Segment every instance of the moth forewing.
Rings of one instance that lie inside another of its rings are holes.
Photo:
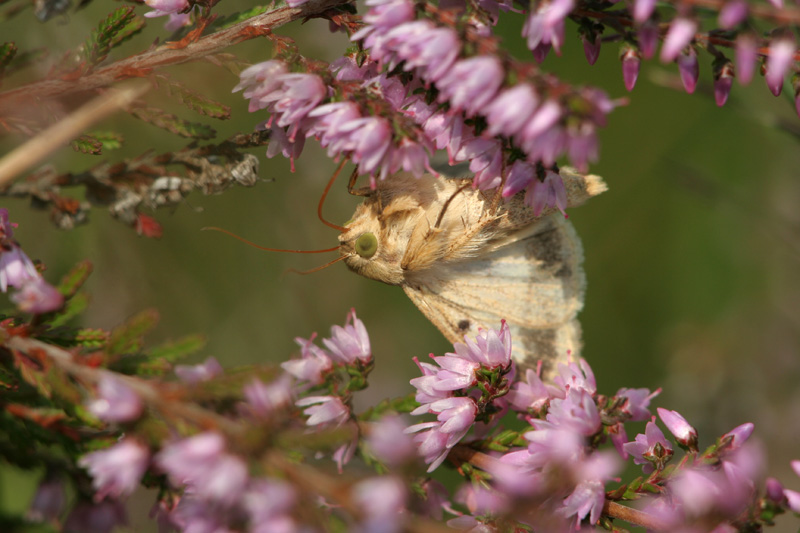
[[[348,267],[357,273],[382,282],[401,286],[413,302],[451,342],[462,342],[465,335],[475,335],[479,328],[499,328],[502,318],[508,322],[512,336],[512,355],[520,365],[533,366],[542,359],[547,375],[556,363],[578,357],[580,349],[580,326],[575,317],[582,307],[585,282],[582,248],[571,224],[551,208],[536,217],[520,193],[493,209],[492,194],[473,189],[470,180],[441,178],[427,175],[420,178],[400,176],[379,183],[377,188],[356,211],[352,221],[339,237],[341,252]],[[561,173],[567,193],[568,207],[574,207],[607,189],[600,177],[582,175],[563,167]]]

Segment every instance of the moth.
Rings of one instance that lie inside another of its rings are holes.
[[[473,189],[471,180],[426,175],[420,178],[400,175],[378,183],[376,189],[370,190],[339,238],[341,256],[351,270],[365,277],[402,288],[411,300],[451,343],[462,342],[465,335],[475,336],[479,329],[499,328],[503,318],[508,322],[512,339],[512,356],[521,366],[535,368],[540,359],[542,364],[545,377],[560,363],[579,356],[581,347],[581,328],[576,316],[583,306],[585,285],[582,246],[573,227],[560,212],[549,207],[537,217],[524,202],[523,192],[504,202],[494,203],[494,193]],[[563,167],[560,172],[567,191],[568,207],[575,207],[607,189],[603,179],[593,175],[582,175]]]

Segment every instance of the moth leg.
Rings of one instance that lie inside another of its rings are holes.
[[[471,186],[471,183],[467,183],[457,189],[445,202],[437,218],[434,228],[435,229],[439,228],[443,219],[445,213],[450,204],[459,193],[463,192],[467,188]]]
[[[348,193],[355,196],[361,196],[366,197],[372,195],[374,191],[368,186],[363,187],[356,189],[354,188],[358,177],[358,167],[356,167],[351,174],[348,184]]]

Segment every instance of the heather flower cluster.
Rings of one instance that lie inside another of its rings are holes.
[[[17,290],[11,296],[11,300],[24,312],[38,314],[54,311],[63,305],[63,297],[59,291],[45,280],[13,237],[13,229],[17,225],[10,222],[8,210],[0,207],[0,291],[7,292],[9,287]]]

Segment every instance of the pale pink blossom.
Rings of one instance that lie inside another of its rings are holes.
[[[634,20],[641,23],[650,18],[655,8],[656,0],[635,0],[634,3],[633,14]]]
[[[765,80],[768,87],[772,93],[776,96],[780,94],[783,86],[784,78],[790,67],[794,62],[794,54],[796,49],[794,41],[789,38],[780,38],[770,44],[769,51],[770,52],[767,58]]]
[[[138,394],[124,382],[109,372],[104,372],[99,379],[97,387],[97,397],[88,403],[87,408],[95,417],[107,422],[127,422],[138,418],[143,410],[143,404]]]
[[[144,16],[150,18],[163,16],[177,13],[186,10],[189,6],[188,0],[144,0],[146,5],[154,10],[144,14]]]
[[[680,17],[673,20],[665,37],[661,52],[660,58],[662,62],[670,62],[677,58],[680,52],[692,41],[697,30],[697,22],[692,19]]]
[[[642,469],[645,474],[651,474],[656,468],[656,466],[662,467],[669,459],[673,455],[672,447],[656,424],[652,420],[646,424],[645,434],[638,434],[632,442],[627,443],[623,446],[624,450],[634,458],[634,463],[643,465]]]
[[[744,21],[748,14],[748,5],[746,0],[728,0],[720,10],[718,18],[718,23],[721,28],[726,29],[732,29]]]
[[[496,95],[503,81],[505,73],[498,57],[486,55],[472,57],[458,61],[437,82],[437,86],[440,92],[440,100],[448,100],[452,109],[458,111],[463,110],[468,117],[480,112],[485,112],[484,108]]]
[[[134,438],[125,438],[111,447],[83,455],[78,461],[79,465],[87,470],[92,478],[96,501],[100,501],[107,496],[117,499],[131,494],[138,485],[149,463],[150,453],[146,446]]]
[[[366,364],[372,360],[372,355],[369,338],[365,327],[362,321],[356,317],[355,310],[351,309],[344,327],[336,325],[331,327],[331,338],[323,339],[323,344],[325,344],[334,360],[344,364],[354,364],[356,360]]]
[[[23,284],[20,290],[12,294],[10,298],[17,306],[21,311],[34,314],[39,314],[54,311],[60,308],[64,302],[64,297],[57,289],[48,283],[42,277],[38,277]]]
[[[522,83],[501,91],[493,101],[489,103],[484,113],[488,126],[486,134],[492,136],[500,134],[509,137],[520,131],[530,118],[539,103],[539,99],[533,86],[527,83]]]
[[[308,396],[297,401],[296,405],[300,407],[306,407],[303,414],[308,417],[306,424],[310,426],[328,424],[335,425],[339,425],[348,420],[350,416],[350,412],[347,406],[342,402],[340,398],[333,396]]]
[[[322,383],[326,374],[332,369],[333,365],[332,361],[328,353],[314,344],[313,341],[316,333],[309,339],[296,338],[295,342],[301,346],[301,359],[294,359],[281,363],[281,367],[287,372],[300,380],[309,382],[310,384],[315,385]]]
[[[746,86],[752,79],[755,72],[756,61],[758,57],[757,50],[757,42],[755,37],[749,32],[741,32],[737,38],[735,51],[736,59],[736,73],[739,83]]]
[[[680,444],[692,448],[696,448],[697,444],[697,432],[685,419],[681,414],[676,411],[661,408],[657,408],[658,414],[664,424]]]
[[[210,380],[222,374],[223,369],[217,359],[212,356],[206,359],[203,363],[196,365],[176,365],[174,371],[177,377],[184,383],[191,385]]]

